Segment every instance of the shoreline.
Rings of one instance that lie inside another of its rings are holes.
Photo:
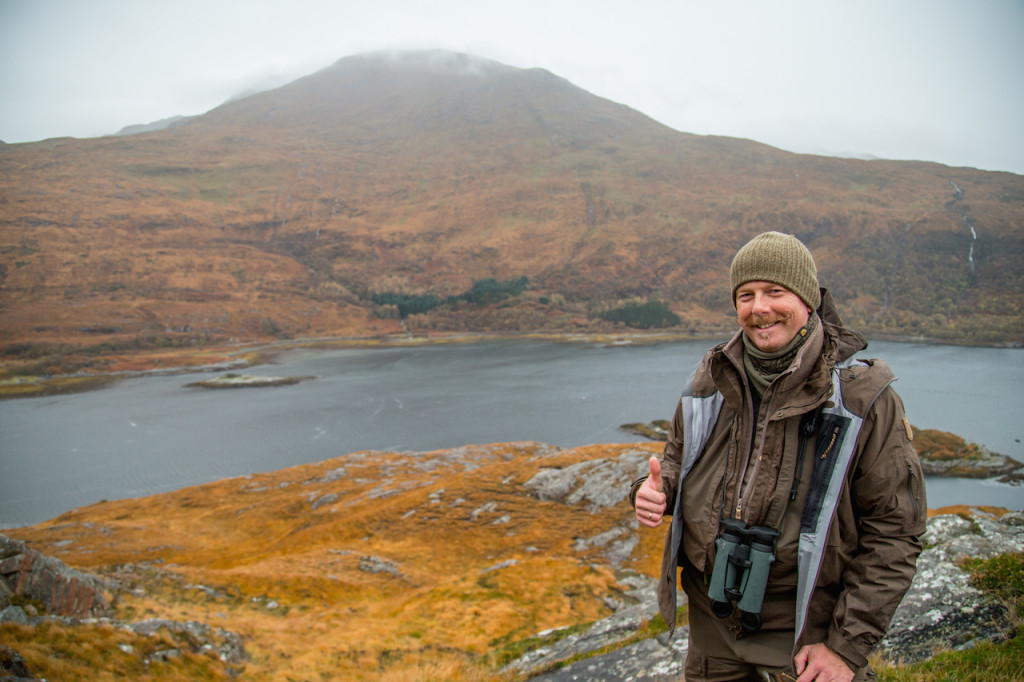
[[[123,368],[105,371],[81,371],[63,374],[25,375],[13,374],[7,365],[0,363],[0,400],[98,390],[124,378],[158,375],[193,374],[240,370],[271,363],[280,353],[303,348],[327,350],[361,348],[392,348],[479,343],[502,341],[530,341],[605,346],[645,346],[703,340],[713,343],[726,338],[720,334],[703,334],[663,331],[659,332],[437,332],[421,335],[408,333],[383,336],[315,337],[281,340],[262,343],[257,341],[205,347],[182,351],[142,351],[98,357]],[[868,339],[883,342],[1004,349],[1023,349],[1024,342],[969,344],[918,336],[883,334]],[[168,360],[178,364],[164,364]]]
[[[197,348],[191,351],[155,352],[141,351],[129,354],[114,354],[104,357],[113,363],[130,367],[105,371],[81,371],[67,374],[21,375],[4,372],[5,377],[0,379],[0,400],[79,392],[98,389],[125,378],[206,373],[242,370],[271,363],[281,353],[303,348],[322,350],[363,348],[374,349],[479,343],[502,341],[534,341],[588,345],[619,346],[653,345],[692,340],[716,340],[721,337],[675,333],[651,333],[551,334],[540,332],[509,333],[479,332],[456,332],[417,336],[409,334],[366,337],[328,337],[292,339],[262,343],[255,342]],[[178,364],[164,364],[169,358]]]

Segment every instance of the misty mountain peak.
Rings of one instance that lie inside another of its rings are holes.
[[[463,53],[440,50],[382,51],[344,57],[328,67],[276,89],[226,103],[196,122],[197,127],[215,126],[221,129],[274,130],[274,135],[290,135],[333,142],[400,141],[405,148],[411,140],[420,140],[425,149],[470,138],[483,147],[506,143],[507,138],[549,140],[557,130],[558,144],[581,144],[581,138],[600,138],[621,133],[623,115],[643,129],[650,120],[619,105],[596,97],[542,68],[523,69]]]
[[[393,70],[424,71],[440,75],[463,75],[485,77],[518,70],[512,67],[491,60],[464,53],[435,49],[401,51],[395,50],[377,51],[343,58],[334,63],[328,70],[375,67],[386,67]]]

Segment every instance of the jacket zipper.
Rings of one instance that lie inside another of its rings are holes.
[[[741,520],[743,504],[748,487],[756,480],[759,462],[763,452],[764,442],[764,435],[758,439],[758,450],[754,459],[751,446],[747,448],[748,455],[737,483],[737,500],[734,512],[734,519]],[[765,412],[764,433],[767,434],[768,424],[768,418],[772,413],[772,405],[769,403]],[[752,436],[756,438],[759,423],[758,415],[754,414],[752,422]],[[750,482],[744,483],[753,458],[754,464]],[[751,390],[748,385],[748,391]]]
[[[916,495],[914,483],[916,476],[912,465],[908,461],[907,465],[908,472],[908,478],[907,483],[908,493],[912,501],[915,518],[915,520],[920,519],[920,504]]]

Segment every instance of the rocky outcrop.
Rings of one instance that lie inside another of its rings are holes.
[[[611,507],[624,501],[630,482],[648,473],[649,451],[631,450],[622,453],[614,459],[592,459],[561,468],[543,468],[525,484],[526,489],[540,500],[557,502],[572,506],[581,505],[592,511],[604,507]]]
[[[179,640],[183,640],[185,648],[194,653],[200,653],[214,656],[225,663],[236,665],[243,663],[248,658],[242,639],[238,634],[195,621],[178,622],[165,619],[150,619],[130,624],[124,624],[120,626],[143,636],[152,637],[162,630],[179,635]],[[156,658],[164,660],[180,656],[181,649],[167,649],[157,652]]]
[[[317,378],[310,376],[277,377],[271,376],[254,376],[229,373],[218,377],[187,384],[186,387],[218,388],[270,387],[290,385]]]
[[[614,459],[604,458],[585,461],[561,468],[543,468],[523,485],[530,494],[544,501],[551,501],[572,506],[582,506],[591,512],[623,503],[628,489],[628,483],[644,475],[649,471],[648,463],[650,452],[637,450],[627,450]],[[624,519],[621,524],[589,538],[577,538],[573,547],[578,553],[599,548],[612,567],[618,567],[628,560],[639,541],[634,520]]]
[[[17,682],[28,681],[38,679],[33,677],[23,657],[16,650],[0,644],[0,682]]]
[[[630,423],[622,424],[619,428],[628,432],[653,440],[667,441],[669,430],[669,424],[667,420],[657,420],[647,423]]]
[[[934,429],[921,429],[913,428],[914,446],[920,457],[925,475],[938,476],[974,478],[991,478],[999,476],[1010,476],[1024,465],[1006,455],[992,452],[983,446],[965,441],[961,436]]]
[[[28,547],[25,543],[0,534],[0,611],[20,600],[29,603],[38,602],[48,614],[78,618],[100,617],[109,615],[111,601],[116,590],[115,584],[111,581],[70,568],[58,559],[44,555]]]
[[[672,641],[661,641],[653,638],[624,645],[658,610],[655,596],[656,580],[630,572],[620,577],[621,584],[627,588],[620,602],[608,605],[615,609],[614,615],[596,623],[583,632],[562,637],[558,631],[542,633],[542,639],[550,639],[551,643],[537,648],[506,666],[503,672],[511,673],[538,672],[530,679],[550,682],[576,680],[634,680],[640,682],[656,682],[681,679],[687,650],[688,627],[680,627]],[[618,646],[615,650],[604,655],[587,658],[564,667],[556,667],[562,662],[586,656],[595,650]]]
[[[229,665],[238,665],[248,658],[241,638],[238,634],[195,621],[180,622],[163,619],[151,619],[133,623],[126,623],[110,619],[112,599],[121,586],[117,581],[86,573],[69,567],[59,560],[31,549],[25,543],[0,534],[0,623],[9,622],[29,626],[54,621],[71,626],[101,622],[145,636],[154,636],[160,629],[170,632],[192,652],[213,655]],[[0,653],[0,680],[28,678],[23,661],[17,651],[9,649]],[[154,658],[162,660],[181,656],[180,649],[168,649],[155,653]]]
[[[962,563],[965,558],[990,558],[1002,553],[1024,552],[1024,512],[1009,512],[1000,518],[980,513],[969,516],[945,515],[930,518],[915,580],[894,617],[887,637],[879,644],[877,655],[892,663],[924,661],[942,650],[970,648],[983,641],[1000,642],[1013,636],[1014,626],[1007,608],[995,598],[972,586]],[[639,628],[657,612],[654,581],[634,575],[625,603],[609,605],[617,610],[613,616],[597,623],[584,632],[557,639],[550,632],[541,635],[555,639],[511,663],[506,670],[535,675],[529,679],[557,682],[586,679],[654,681],[680,679],[686,655],[687,628],[680,628],[672,641],[659,642],[662,637],[629,643]],[[626,452],[615,459],[593,460],[558,469],[543,469],[525,485],[537,498],[593,508],[624,498],[627,483],[646,472],[647,452]],[[591,539],[577,541],[585,545],[614,541],[621,544],[642,530],[633,522]],[[592,651],[622,645],[610,653],[586,658]],[[560,669],[559,663],[584,657]]]
[[[930,476],[973,478],[984,479],[998,477],[1004,477],[1006,482],[1020,482],[1020,476],[1019,471],[1024,465],[1008,456],[983,449],[978,455],[969,458],[935,459],[924,453],[919,453],[924,474]]]
[[[538,675],[528,679],[545,682],[573,682],[581,680],[593,680],[643,682],[675,682],[682,679],[688,646],[688,627],[681,627],[671,641],[663,644],[657,639],[649,639],[632,644],[603,655],[582,660],[551,672]]]
[[[1000,642],[1012,636],[1014,627],[1007,608],[997,600],[972,586],[967,573],[958,566],[967,558],[986,559],[1005,553],[1024,552],[1024,512],[1010,512],[997,519],[981,515],[966,518],[956,515],[943,515],[929,519],[927,532],[923,539],[927,549],[920,555],[914,583],[894,616],[888,635],[879,648],[879,654],[888,660],[911,662],[925,660],[938,651],[967,649],[982,641]]]

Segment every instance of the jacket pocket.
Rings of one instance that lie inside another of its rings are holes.
[[[906,530],[922,529],[926,523],[927,507],[921,469],[918,462],[912,461],[908,455],[905,461],[906,475],[905,497],[907,505],[911,512],[908,516],[908,523],[915,527]]]

